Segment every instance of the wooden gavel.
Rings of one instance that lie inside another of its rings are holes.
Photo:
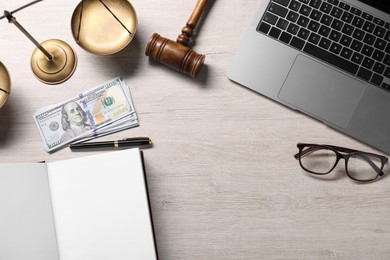
[[[199,54],[189,48],[188,44],[193,33],[197,25],[206,4],[208,0],[198,0],[198,1],[189,19],[175,42],[163,37],[156,33],[153,34],[147,45],[145,52],[146,55],[155,59],[173,69],[189,75],[193,78],[196,78],[201,69],[205,59],[205,55]]]

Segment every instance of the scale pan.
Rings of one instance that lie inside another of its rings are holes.
[[[73,13],[71,21],[71,27],[73,36],[78,45],[85,50],[93,54],[102,55],[107,55],[115,53],[126,47],[132,40],[135,34],[137,27],[137,17],[134,7],[126,0],[82,0],[77,6]]]
[[[0,108],[4,105],[7,100],[10,93],[11,87],[11,80],[8,72],[5,66],[0,62]]]

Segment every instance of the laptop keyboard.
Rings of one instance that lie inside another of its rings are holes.
[[[376,17],[375,16],[339,0],[271,0],[256,30],[305,53],[335,66],[344,71],[384,89],[390,91],[390,23]]]

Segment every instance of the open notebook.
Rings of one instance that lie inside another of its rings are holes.
[[[116,259],[157,259],[157,255],[141,154],[137,148],[48,163],[32,163],[0,164],[0,259],[15,260],[23,259],[36,260],[81,260],[92,259],[97,260]]]

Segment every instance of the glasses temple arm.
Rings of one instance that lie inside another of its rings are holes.
[[[319,150],[319,148],[317,147],[310,147],[305,150],[301,150],[296,154],[294,155],[295,159],[299,159],[299,154],[302,157],[306,156],[308,154],[317,150]]]

